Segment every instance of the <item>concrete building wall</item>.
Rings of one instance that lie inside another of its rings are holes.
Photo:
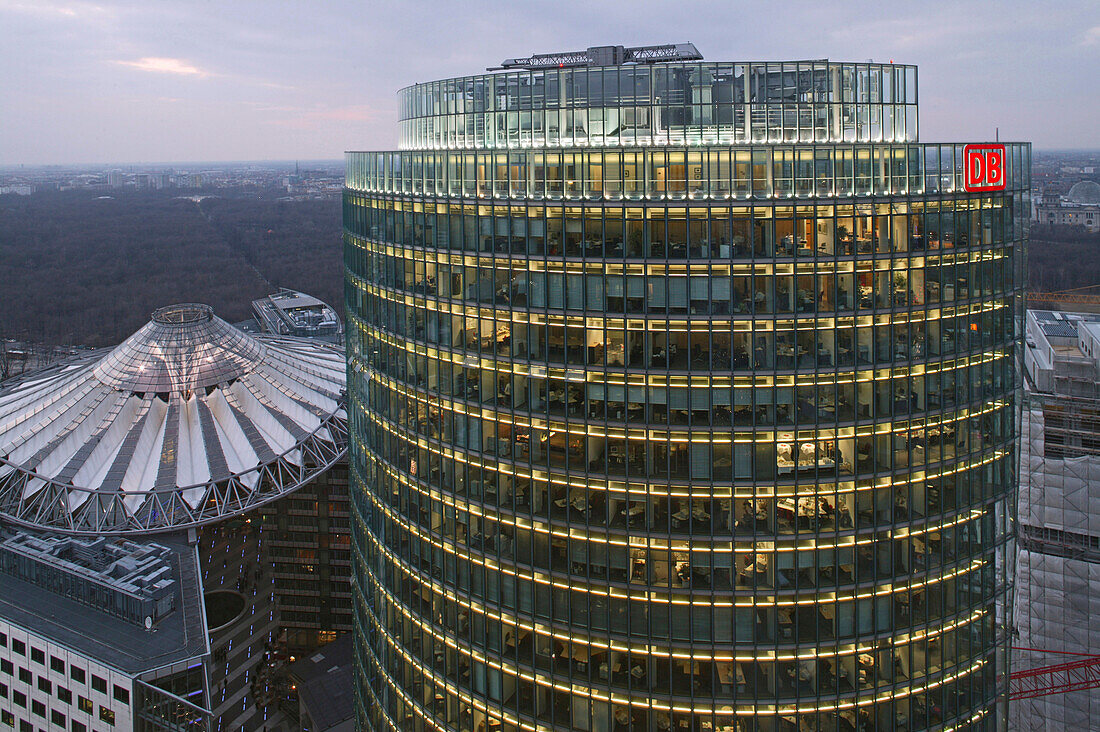
[[[0,687],[0,728],[32,729],[102,730],[131,730],[135,724],[132,703],[134,698],[133,681],[131,677],[10,622],[0,619]]]

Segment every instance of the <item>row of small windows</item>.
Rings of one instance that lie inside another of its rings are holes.
[[[99,705],[98,719],[113,727],[116,719],[116,713],[103,705]],[[78,696],[77,709],[82,713],[90,715],[94,713],[96,707],[91,700],[82,696]],[[11,701],[18,707],[25,709],[28,707],[28,699],[26,694],[18,690],[10,690]],[[36,699],[30,699],[30,708],[32,713],[45,719],[47,707],[45,703]],[[70,709],[72,705],[72,693],[67,689],[58,685],[57,690],[57,699]],[[55,725],[65,728],[65,713],[58,709],[50,709],[51,721]],[[3,723],[14,727],[14,716],[9,712],[5,710],[2,715]],[[9,696],[9,688],[7,684],[0,683],[0,699],[8,700]],[[74,719],[72,725],[73,732],[78,732],[87,728],[84,724]],[[39,684],[39,690],[49,693],[51,689],[43,687],[41,678]]]
[[[66,715],[61,710],[50,710],[50,720],[53,725],[62,729],[66,729]],[[17,719],[13,713],[7,710],[0,710],[0,723],[14,729],[16,725]],[[115,713],[101,705],[99,717],[101,721],[112,727],[115,723]],[[32,699],[31,710],[33,714],[44,719],[46,715],[46,706],[38,701]],[[72,718],[69,729],[73,732],[87,732],[88,728],[86,724]],[[18,729],[22,732],[34,732],[34,726],[30,720],[18,719]],[[25,708],[25,704],[20,704],[17,698],[16,704]]]
[[[509,151],[347,153],[346,188],[350,195],[361,190],[383,194],[485,198],[595,200],[774,198],[781,202],[794,197],[834,197],[948,193],[964,190],[963,145],[810,145],[805,146],[697,149],[671,148]],[[1030,149],[1026,144],[1006,145],[1006,191],[1027,192]]]
[[[91,680],[92,689],[104,695],[108,693],[108,680],[92,673]],[[129,690],[119,685],[113,684],[113,699],[124,704],[129,704],[130,698]],[[72,680],[81,684],[87,683],[85,670],[73,664],[69,664],[69,675]],[[56,656],[49,655],[49,663],[51,671],[64,675],[66,667],[65,660]],[[10,648],[13,653],[26,656],[28,651],[25,642],[16,638],[10,638]],[[41,649],[33,646],[30,649],[30,662],[45,665],[46,653]],[[37,688],[47,694],[51,693],[53,684],[49,679],[43,676],[37,676]],[[57,685],[57,697],[64,703],[71,704],[72,696],[70,691],[61,685]],[[9,659],[2,659],[0,663],[0,672],[9,676],[14,675],[14,665]],[[18,677],[20,682],[28,685],[32,683],[32,675],[30,670],[19,666]],[[6,633],[0,633],[0,647],[9,647],[9,639]],[[82,711],[86,705],[90,714],[91,702],[84,697],[80,697]]]

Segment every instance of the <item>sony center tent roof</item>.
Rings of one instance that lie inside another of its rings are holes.
[[[219,318],[206,305],[184,304],[157,309],[150,322],[113,350],[79,357],[0,385],[0,514],[18,524],[64,532],[104,534],[152,533],[207,523],[248,510],[293,491],[338,461],[347,451],[344,354],[340,348],[306,339],[247,335]]]

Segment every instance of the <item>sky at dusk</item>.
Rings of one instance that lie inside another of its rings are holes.
[[[480,72],[505,58],[615,44],[629,46],[692,41],[708,61],[819,59],[911,63],[919,66],[920,136],[923,141],[989,140],[999,126],[1001,140],[1032,141],[1037,149],[1100,148],[1100,7],[1096,0],[1045,2],[894,1],[862,2],[648,2],[637,0],[526,2],[287,0],[212,2],[208,0],[0,0],[0,165],[339,158],[348,149],[392,149],[396,143],[395,91],[411,83]]]

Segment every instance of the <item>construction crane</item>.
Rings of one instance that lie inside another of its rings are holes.
[[[1080,291],[1100,287],[1100,285],[1090,285],[1062,291],[1048,292],[1028,292],[1026,296],[1029,307],[1038,302],[1051,303],[1080,304],[1100,305],[1100,294],[1087,294]]]
[[[1095,655],[1058,651],[1046,651],[1035,649],[1014,647],[1013,650],[1040,653],[1052,653],[1076,657],[1076,660],[1015,672],[1010,675],[1010,685],[1009,698],[1013,700],[1027,699],[1087,689],[1100,688],[1100,655]]]

